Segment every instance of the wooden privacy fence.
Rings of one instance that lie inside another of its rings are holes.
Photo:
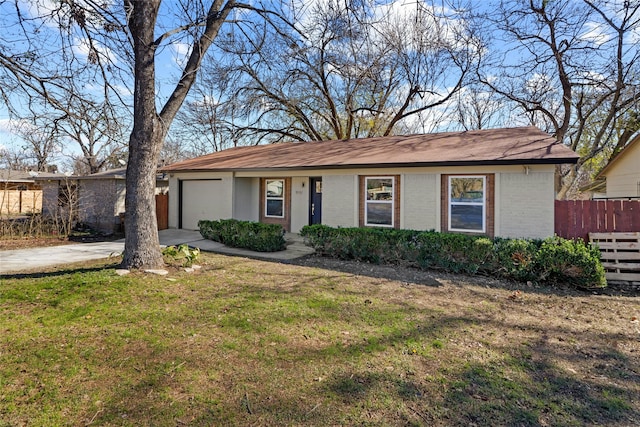
[[[168,229],[168,202],[169,194],[159,194],[155,196],[156,202],[156,214],[157,220],[158,230]]]
[[[4,190],[0,189],[0,215],[34,213],[42,211],[42,190]]]
[[[163,230],[168,229],[168,202],[169,194],[158,194],[155,196],[156,206],[156,214],[157,224],[158,230]],[[125,213],[120,213],[120,231],[125,232],[124,222],[125,218]]]
[[[589,233],[624,232],[640,232],[640,200],[578,200],[574,201],[558,200],[555,203],[555,234],[561,237],[569,239],[581,238],[589,242]]]
[[[640,232],[630,233],[589,233],[590,240],[599,246],[602,264],[605,269],[607,281],[640,282]]]

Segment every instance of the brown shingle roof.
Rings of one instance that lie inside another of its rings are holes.
[[[442,165],[456,166],[478,164],[487,165],[512,164],[549,164],[576,163],[579,156],[567,147],[557,143],[552,136],[534,127],[513,128],[400,136],[392,136],[361,139],[325,141],[319,142],[287,143],[233,148],[165,166],[162,171],[210,171],[343,168],[356,167],[437,166]]]

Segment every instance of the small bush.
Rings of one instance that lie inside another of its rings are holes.
[[[520,281],[535,281],[536,279],[534,266],[536,261],[536,257],[541,243],[541,240],[515,239],[494,238],[493,265],[492,269],[498,277],[511,278]]]
[[[575,241],[554,237],[543,241],[536,255],[535,262],[536,273],[540,280],[557,284],[568,283],[574,286],[582,288],[602,287],[606,286],[605,272],[600,260],[600,253],[598,247],[585,244],[581,239]]]
[[[182,244],[178,246],[167,246],[162,252],[163,256],[169,258],[173,260],[181,263],[185,267],[191,267],[199,258],[200,254],[200,250],[197,248],[190,248],[187,244]]]
[[[228,246],[248,249],[261,252],[273,252],[286,249],[286,243],[284,237],[284,230],[281,225],[273,224],[265,224],[256,222],[235,220],[236,219],[226,219],[215,221],[202,220],[197,223],[201,234],[204,238],[222,243]]]
[[[376,228],[333,228],[323,225],[304,226],[300,233],[306,240],[308,245],[313,247],[319,254],[347,260],[355,260],[373,263],[383,263],[387,264],[408,263],[415,264],[418,254],[416,243],[419,232],[408,230],[382,229]]]
[[[461,272],[474,274],[480,271],[487,270],[485,266],[490,260],[492,252],[492,243],[490,239],[483,237],[479,237],[460,234],[442,233],[431,231],[418,234],[419,249],[418,265],[423,268],[439,268],[454,272]]]
[[[583,288],[606,287],[603,267],[600,262],[598,249],[582,242],[563,239],[557,237],[544,240],[534,239],[515,239],[495,238],[429,231],[423,232],[408,230],[360,228],[333,228],[322,225],[304,226],[301,232],[309,245],[315,248],[317,253],[331,257],[376,263],[413,265],[425,269],[442,269],[447,271],[474,274],[478,273],[521,281],[531,281],[570,285]]]
[[[66,237],[71,230],[63,227],[61,223],[54,218],[46,217],[39,213],[35,213],[18,217],[0,218],[0,238],[9,240],[12,239],[19,239],[33,237],[44,237],[51,236]]]

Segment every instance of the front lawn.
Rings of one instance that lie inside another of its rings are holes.
[[[36,275],[17,275],[0,279],[0,426],[105,425],[147,426],[278,425],[381,425],[477,426],[640,425],[640,300],[635,296],[593,294],[509,284],[487,279],[413,271],[410,280],[388,280],[362,264],[358,274],[331,269],[279,264],[202,253],[203,268],[192,274],[176,270],[166,277],[137,273],[118,277],[113,261],[87,264]]]

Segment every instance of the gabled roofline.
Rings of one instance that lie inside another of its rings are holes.
[[[639,143],[640,139],[640,130],[634,133],[629,143],[619,152],[611,159],[609,161],[605,167],[594,177],[594,181],[601,178],[606,178],[606,173],[610,168],[614,164],[628,152],[629,148],[633,146],[638,143]]]

